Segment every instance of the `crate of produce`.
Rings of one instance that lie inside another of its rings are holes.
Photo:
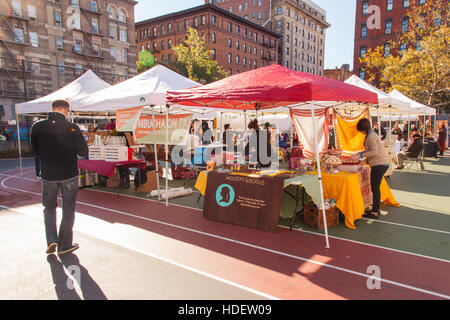
[[[313,203],[308,203],[310,204],[305,205],[304,212],[304,222],[308,225],[316,229],[320,230],[324,230],[323,215],[322,210],[319,210],[317,206]],[[326,215],[327,226],[328,228],[333,227],[338,225],[339,221],[339,215],[337,207],[333,206],[325,211]]]
[[[89,160],[105,160],[105,146],[89,146],[89,151],[88,156]]]

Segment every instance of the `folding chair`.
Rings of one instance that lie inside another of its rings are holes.
[[[423,162],[424,149],[422,149],[422,150],[418,156],[419,157],[405,159],[404,162],[404,169],[410,169],[415,163],[419,170],[425,170],[425,168]]]

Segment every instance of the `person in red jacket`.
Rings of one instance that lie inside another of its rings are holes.
[[[444,152],[446,148],[447,133],[447,129],[444,123],[441,123],[441,124],[438,135],[438,141],[440,148],[440,154],[438,155],[444,155]]]

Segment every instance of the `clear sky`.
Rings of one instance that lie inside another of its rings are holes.
[[[338,67],[346,63],[350,64],[351,70],[353,67],[353,58],[354,36],[356,0],[312,0],[318,5],[327,11],[327,20],[332,26],[326,31],[325,60],[324,64],[326,69]],[[140,21],[156,17],[173,12],[179,11],[204,4],[204,0],[137,0],[138,4],[135,7],[135,21]]]

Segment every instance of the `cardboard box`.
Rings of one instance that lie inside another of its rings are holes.
[[[144,184],[142,184],[138,187],[140,188],[134,188],[139,192],[148,193],[154,190],[157,190],[157,176],[156,171],[149,171],[146,173],[147,177],[147,182]]]

